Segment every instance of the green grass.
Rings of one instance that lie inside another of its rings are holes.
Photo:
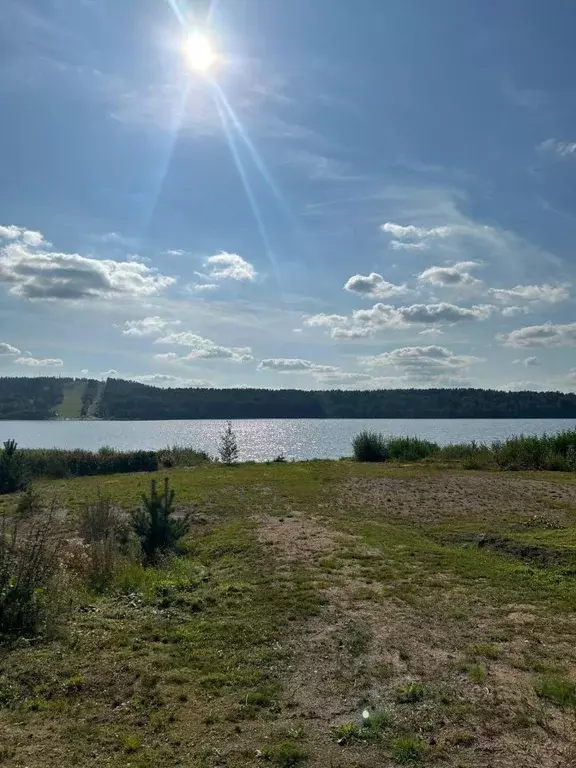
[[[545,677],[534,686],[537,694],[540,698],[547,699],[562,707],[572,708],[576,708],[576,683],[568,679],[560,677]]]
[[[82,399],[87,385],[87,381],[75,381],[70,384],[64,386],[63,393],[63,399],[56,409],[56,415],[61,419],[79,419],[81,415]]]
[[[576,749],[574,730],[557,724],[576,706],[575,586],[574,575],[552,561],[534,568],[512,553],[476,546],[475,533],[532,538],[542,547],[576,550],[576,489],[573,475],[538,473],[469,473],[416,463],[409,466],[316,461],[290,464],[178,467],[155,473],[44,480],[37,483],[40,494],[55,497],[62,525],[72,537],[81,505],[103,493],[127,510],[133,507],[151,479],[168,476],[182,514],[192,507],[198,512],[183,552],[151,569],[123,560],[109,590],[97,595],[80,588],[67,626],[58,637],[4,647],[0,665],[0,725],[6,764],[23,754],[29,768],[60,765],[173,766],[244,768],[258,763],[285,766],[418,764],[475,765],[475,754],[497,754],[504,768],[517,764],[518,751]],[[11,510],[19,497],[7,495],[0,503]],[[562,528],[548,528],[550,520],[560,521]]]

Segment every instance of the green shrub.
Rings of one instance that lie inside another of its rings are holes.
[[[355,460],[365,462],[382,462],[388,460],[389,456],[385,439],[382,435],[376,432],[364,430],[353,438],[352,444]]]
[[[56,589],[56,584],[61,573],[59,555],[62,549],[62,540],[55,532],[55,507],[53,506],[38,517],[31,520],[17,513],[9,520],[4,510],[0,517],[0,636],[31,636],[45,633],[52,628],[62,605],[62,592]]]
[[[65,449],[26,449],[21,452],[23,465],[26,473],[30,478],[41,477],[66,478],[72,476],[84,476],[134,472],[149,472],[158,470],[158,453],[151,451],[135,451],[119,452],[106,447],[96,452],[78,449],[69,450]]]
[[[183,467],[191,467],[211,462],[211,458],[205,451],[197,451],[191,448],[176,446],[172,446],[163,450],[158,453],[158,457],[159,465],[164,468]]]
[[[140,542],[145,561],[149,564],[155,563],[159,555],[175,550],[181,538],[186,535],[190,527],[191,513],[187,513],[182,519],[173,519],[174,510],[173,506],[175,491],[169,488],[169,480],[165,477],[163,494],[157,492],[155,480],[151,480],[150,495],[143,494],[141,507],[132,514],[132,523],[134,531]]]
[[[0,451],[0,494],[7,494],[22,490],[26,487],[26,475],[24,465],[22,459],[22,452],[18,450],[16,441],[12,440],[8,440],[4,442],[2,451]]]
[[[441,450],[438,444],[415,437],[393,437],[386,440],[386,445],[388,453],[390,459],[400,461],[412,462],[421,460],[436,454]]]

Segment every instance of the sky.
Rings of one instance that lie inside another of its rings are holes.
[[[466,0],[28,0],[1,0],[0,21],[0,375],[118,376],[161,386],[304,388],[476,387],[576,391],[576,100],[574,90],[576,8],[571,0]],[[204,72],[193,66],[199,38],[213,50],[214,61]]]

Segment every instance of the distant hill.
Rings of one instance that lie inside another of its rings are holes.
[[[576,418],[576,395],[556,392],[507,392],[477,389],[412,389],[353,391],[328,390],[324,391],[249,389],[160,388],[118,379],[109,379],[104,383],[89,379],[39,377],[35,378],[0,378],[0,419],[99,418],[117,420],[284,418],[399,418],[406,419],[435,418]]]
[[[17,378],[3,377],[0,381],[0,420],[42,420],[56,418],[81,418],[87,416],[99,392],[102,383],[94,380],[51,377],[21,377]]]

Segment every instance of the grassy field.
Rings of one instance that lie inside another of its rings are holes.
[[[64,386],[62,403],[56,407],[56,414],[58,418],[67,419],[79,419],[81,415],[82,400],[86,387],[86,381],[82,380],[78,380]]]
[[[560,473],[482,473],[426,467],[317,462],[226,467],[215,465],[167,471],[180,508],[197,510],[186,554],[157,569],[127,568],[113,591],[101,597],[86,592],[57,639],[3,646],[0,659],[0,764],[8,766],[100,766],[230,768],[246,766],[383,768],[396,765],[432,765],[457,767],[576,766],[576,475]],[[134,507],[151,476],[136,474],[43,482],[42,492],[56,497],[62,525],[72,533],[81,504],[103,491],[126,508]],[[0,499],[5,508],[15,504],[14,496]]]

